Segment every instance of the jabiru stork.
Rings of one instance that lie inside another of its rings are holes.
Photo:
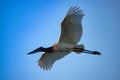
[[[40,47],[28,53],[29,54],[33,54],[39,52],[43,52],[43,53],[39,60],[38,61],[38,65],[42,68],[44,69],[42,70],[50,70],[53,65],[54,62],[64,57],[72,52],[76,52],[78,54],[84,52],[82,53],[87,53],[97,55],[101,55],[101,53],[97,51],[94,51],[86,50],[83,44],[78,45],[77,43],[79,42],[82,36],[83,29],[82,28],[82,19],[84,15],[83,11],[76,6],[72,6],[72,8],[71,6],[67,13],[61,24],[61,33],[59,41],[51,46],[51,47],[46,48],[42,47]]]

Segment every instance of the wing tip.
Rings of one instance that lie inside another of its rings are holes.
[[[67,15],[72,15],[73,14],[78,15],[85,16],[84,11],[83,12],[81,8],[80,10],[80,7],[75,6],[71,6],[67,13]]]

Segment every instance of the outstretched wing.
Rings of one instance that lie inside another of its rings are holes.
[[[42,70],[49,70],[53,67],[52,66],[56,60],[58,60],[62,58],[68,54],[70,53],[62,52],[54,52],[52,53],[44,53],[38,61],[38,65],[42,68],[44,69]]]
[[[82,18],[84,15],[83,11],[80,9],[78,9],[80,8],[75,6],[75,7],[72,6],[67,13],[64,19],[61,24],[61,34],[60,38],[58,42],[61,43],[65,43],[73,45],[77,44],[78,41],[80,41],[82,34],[82,23],[81,25]]]

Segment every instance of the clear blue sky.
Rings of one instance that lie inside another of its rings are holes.
[[[0,80],[120,80],[120,1],[118,0],[8,0],[2,0],[1,2],[0,0],[1,13],[0,11],[1,16],[0,27]],[[81,43],[85,44],[86,49],[95,50],[101,51],[102,55],[98,56],[86,54],[76,55],[78,54],[73,53],[58,61],[54,64],[52,69],[50,70],[52,71],[44,71],[38,67],[36,62],[42,54],[40,53],[32,55],[27,55],[28,52],[40,46],[48,47],[55,43],[58,39],[60,34],[60,24],[69,8],[74,5],[79,6],[83,10],[86,15],[84,17],[82,22],[84,31],[83,36],[79,44]]]

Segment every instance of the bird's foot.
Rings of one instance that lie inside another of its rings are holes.
[[[92,54],[97,55],[101,55],[101,53],[97,51],[93,51]]]
[[[95,51],[85,50],[82,52],[89,54],[97,55],[101,55],[101,53],[97,51]]]

